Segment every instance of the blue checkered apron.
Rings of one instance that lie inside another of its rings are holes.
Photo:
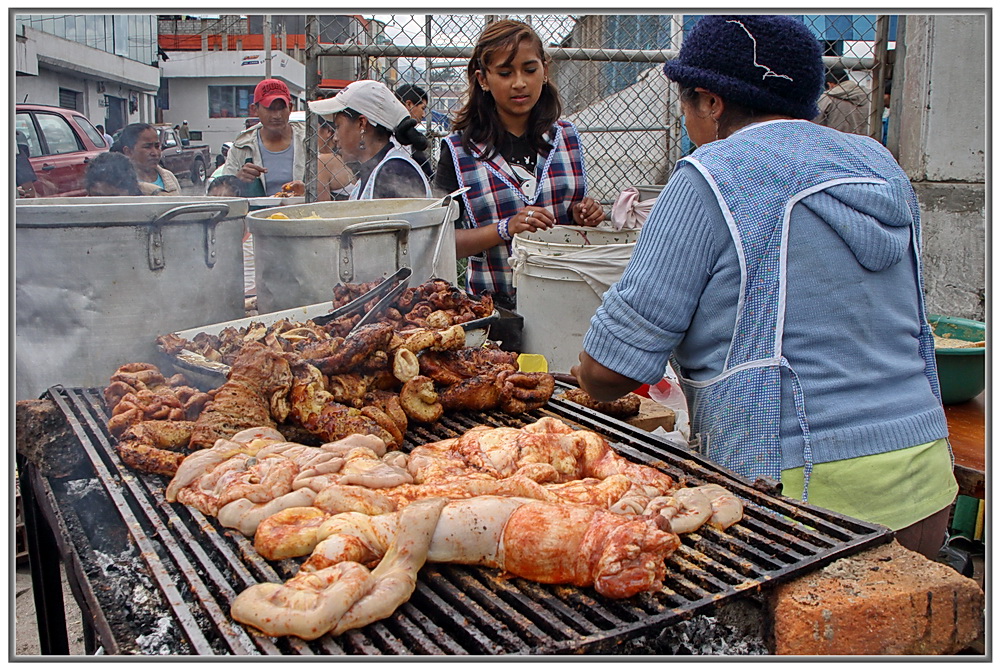
[[[908,180],[888,152],[871,150],[867,137],[847,136],[805,121],[776,121],[748,126],[727,139],[706,144],[685,159],[703,174],[714,191],[736,246],[741,270],[741,289],[734,332],[723,372],[712,379],[697,381],[681,377],[691,417],[691,433],[699,450],[714,461],[751,480],[763,476],[780,479],[782,458],[780,432],[781,372],[784,368],[791,383],[797,417],[803,436],[806,490],[813,465],[806,402],[797,374],[782,353],[786,285],[786,246],[791,208],[804,197],[837,184],[856,183],[886,184],[888,178],[904,181],[911,197]],[[933,358],[933,340],[927,325],[921,348],[926,362],[928,351]],[[913,249],[919,266],[919,223],[913,227]],[[915,196],[908,199],[916,222],[919,218]]]

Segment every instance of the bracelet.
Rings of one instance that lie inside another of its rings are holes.
[[[497,226],[497,231],[500,237],[505,241],[511,241],[512,237],[509,232],[508,227],[509,218],[505,218],[498,221]]]

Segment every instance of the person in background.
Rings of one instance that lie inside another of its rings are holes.
[[[415,119],[418,124],[423,122],[429,101],[429,97],[425,90],[413,84],[405,84],[396,88],[395,95],[407,109],[411,117]],[[421,167],[429,180],[433,179],[433,166],[429,157],[424,150],[413,149],[411,153],[414,159]]]
[[[181,125],[178,132],[183,145],[188,145],[190,142],[190,131],[187,120],[184,120]]]
[[[426,176],[404,147],[410,145],[421,148],[426,141],[416,128],[416,122],[385,85],[373,80],[359,80],[349,84],[334,97],[310,102],[312,111],[334,124],[342,158],[346,163],[357,162],[358,181],[350,195],[351,200],[364,200],[380,198],[431,197],[432,193]],[[394,145],[392,138],[396,139],[401,146]]]
[[[317,200],[321,201],[340,200],[347,200],[350,196],[351,188],[357,179],[354,172],[346,165],[341,157],[336,139],[336,130],[334,124],[321,117],[318,126],[318,141]]]
[[[18,130],[15,136],[16,141],[15,170],[17,197],[22,198],[33,198],[37,196],[35,186],[36,174],[29,160],[30,155],[27,136],[23,132]]]
[[[882,136],[881,141],[883,145],[887,145],[888,126],[890,110],[890,103],[892,84],[892,79],[887,79],[883,87],[884,105],[882,119]]]
[[[871,108],[869,94],[865,89],[852,79],[843,67],[835,66],[825,74],[825,89],[818,102],[819,112],[813,122],[844,132],[868,135],[870,110]]]
[[[286,84],[279,79],[264,79],[256,86],[252,103],[248,106],[250,114],[259,118],[259,122],[238,135],[234,140],[221,173],[235,175],[246,184],[245,193],[247,197],[273,196],[280,191],[285,184],[295,182],[304,192],[305,152],[305,121],[289,121],[291,110],[291,96]]]
[[[139,184],[134,166],[127,156],[118,152],[104,152],[93,158],[88,165],[84,178],[84,185],[88,196],[139,196],[143,194]]]
[[[206,195],[211,196],[234,197],[243,197],[244,183],[234,175],[221,175],[210,184],[206,191]]]
[[[99,123],[96,128],[103,138],[106,144],[106,146],[110,148],[113,144],[113,140],[112,136],[105,131],[105,127]]]
[[[220,152],[216,157],[215,166],[214,171],[205,179],[205,185],[206,195],[214,180],[216,179],[224,174],[224,168],[227,156],[232,145],[232,142],[226,142],[221,145]]]
[[[764,476],[781,482],[784,495],[891,528],[902,545],[933,558],[944,543],[950,506],[957,493],[921,279],[920,212],[910,180],[886,149],[872,137],[838,132],[813,122],[823,81],[822,50],[815,36],[800,20],[786,16],[704,16],[686,38],[677,57],[663,67],[668,78],[677,83],[687,132],[698,148],[680,161],[646,221],[627,268],[593,316],[574,375],[596,401],[609,401],[662,378],[672,356],[688,402],[694,449],[751,481]]]
[[[511,237],[518,233],[545,230],[557,224],[596,226],[604,219],[603,208],[587,195],[582,147],[575,126],[559,119],[562,107],[554,84],[548,80],[548,65],[540,38],[526,23],[503,19],[489,25],[480,36],[467,67],[468,85],[467,101],[454,120],[453,133],[442,141],[440,158],[435,174],[435,189],[446,194],[462,187],[471,187],[462,197],[461,228],[456,230],[456,251],[459,258],[468,257],[467,287],[474,294],[491,293],[495,302],[503,308],[515,309],[515,294],[509,262]]]
[[[140,183],[143,195],[180,195],[180,186],[175,174],[160,165],[161,151],[158,133],[151,124],[135,123],[125,127],[110,151],[122,153],[131,160]]]

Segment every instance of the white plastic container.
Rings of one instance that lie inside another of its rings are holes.
[[[513,241],[512,264],[517,295],[517,311],[524,319],[521,350],[526,353],[540,354],[545,357],[551,372],[567,372],[577,363],[584,336],[606,290],[621,277],[630,258],[639,234],[637,230],[616,231],[601,227],[557,226],[547,231],[515,235]]]

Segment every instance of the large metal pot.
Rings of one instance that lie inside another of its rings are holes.
[[[106,385],[115,368],[127,362],[157,362],[156,336],[183,329],[244,316],[241,238],[248,201],[239,198],[165,197],[51,198],[16,201],[16,398],[34,398],[54,384],[89,387]]]
[[[258,308],[261,313],[278,311],[332,300],[332,287],[338,283],[358,283],[385,278],[404,266],[412,268],[411,287],[435,276],[453,283],[457,282],[454,223],[458,215],[458,204],[452,200],[405,198],[310,203],[253,211],[247,217],[247,225],[253,237]],[[288,218],[270,219],[275,214]]]

